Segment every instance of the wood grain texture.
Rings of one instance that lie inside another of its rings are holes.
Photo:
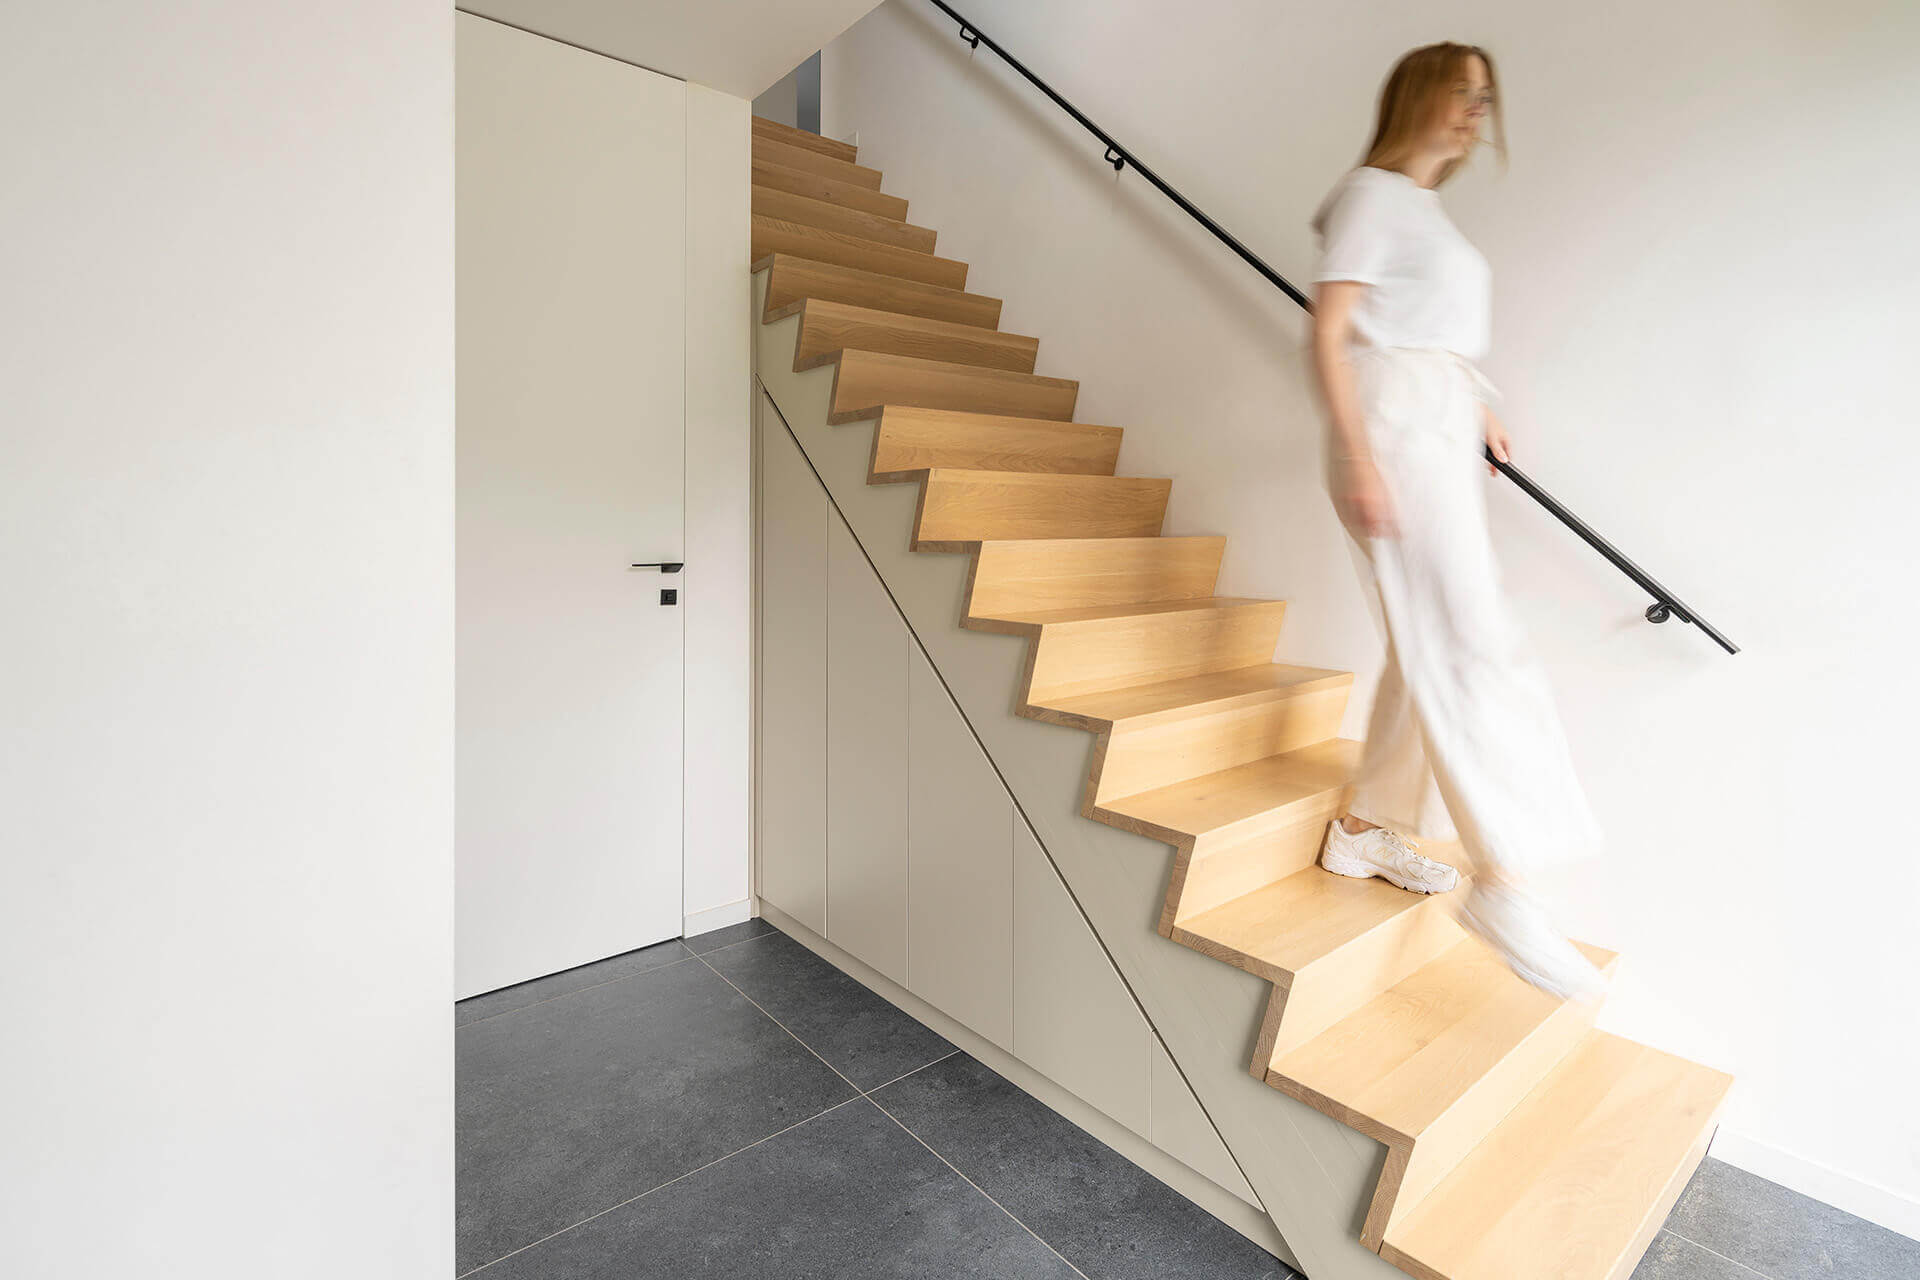
[[[938,238],[933,230],[820,199],[757,184],[751,188],[751,213],[824,230],[845,234],[907,250],[931,254]]]
[[[1002,301],[850,267],[814,261],[789,254],[776,254],[755,263],[755,269],[769,272],[763,320],[770,321],[797,313],[805,302],[817,298],[880,310],[994,329],[998,324]]]
[[[879,192],[868,187],[837,180],[820,174],[766,162],[756,158],[750,164],[750,178],[753,185],[792,193],[902,222],[907,218],[908,202],[904,199]]]
[[[971,628],[1037,636],[1030,652],[1027,687],[1022,693],[1020,706],[1044,705],[1064,696],[1249,665],[1270,656],[1284,615],[1284,602],[1227,597],[1129,604],[1101,608],[1035,611],[996,619],[968,621]]]
[[[755,160],[821,176],[842,183],[878,191],[882,184],[882,172],[803,146],[797,146],[757,132],[752,139],[752,155]]]
[[[858,151],[854,145],[758,116],[753,116],[751,122],[752,133],[754,137],[812,150],[820,154],[847,162],[854,162]]]
[[[1204,598],[1213,594],[1225,539],[1213,536],[1140,538],[1004,540],[984,541],[978,548],[970,577],[965,615],[975,620],[1040,611]],[[1087,720],[1060,720],[1078,727],[1106,727]]]
[[[1591,1031],[1541,1085],[1518,1105],[1386,1239],[1381,1255],[1423,1280],[1504,1280],[1518,1276],[1552,1276],[1580,1280],[1625,1280],[1704,1152],[1717,1112],[1731,1082],[1726,1075],[1606,1033]]]
[[[829,421],[838,424],[873,415],[885,406],[898,405],[1017,416],[1071,420],[1079,384],[1073,381],[875,352],[846,351],[837,363]]]
[[[967,335],[853,313],[856,307],[996,329],[999,303],[858,268],[812,263],[783,252],[769,259],[766,317],[778,318],[822,300],[811,334],[802,320],[796,368],[840,350],[827,421],[876,418],[867,480],[921,479],[913,549],[973,552],[961,625],[1023,638],[1028,646],[1014,711],[1094,734],[1080,811],[1093,820],[1171,844],[1171,870],[1156,927],[1162,935],[1273,984],[1253,1042],[1252,1075],[1389,1148],[1369,1204],[1339,1210],[1340,1228],[1409,1273],[1435,1280],[1551,1275],[1562,1280],[1626,1280],[1703,1151],[1727,1077],[1638,1047],[1611,1049],[1591,1031],[1592,1008],[1561,1004],[1522,984],[1453,921],[1448,900],[1327,874],[1315,864],[1329,823],[1347,803],[1362,744],[1337,737],[1352,674],[1273,663],[1284,602],[1214,596],[1224,539],[1157,537],[1169,482],[1115,476],[1120,429],[1071,423],[1078,384],[974,363],[956,351],[912,346],[928,335],[967,344]],[[1335,1250],[1319,1254],[1331,1278],[1374,1273]],[[837,214],[816,214],[810,226],[870,240]],[[1423,841],[1423,851],[1463,867],[1459,846]],[[1328,1152],[1302,1136],[1323,1170]]]
[[[1222,771],[1317,743],[1338,733],[1352,682],[1351,674],[1297,668],[1299,679],[1273,682],[1263,691],[1266,696],[1229,699],[1211,711],[1123,720],[1111,727],[1093,799],[1096,804]],[[1266,671],[1288,671],[1269,664]]]
[[[917,550],[970,550],[973,543],[989,540],[1062,538],[1085,539],[1152,537],[1162,523],[1170,481],[1149,478],[938,469],[926,472],[912,543]]]
[[[756,214],[751,216],[751,239],[750,262],[756,262],[773,253],[783,253],[946,288],[964,289],[967,275],[967,264],[858,237]]]
[[[1122,435],[1121,428],[1068,422],[905,406],[884,406],[878,422],[869,473],[871,483],[921,479],[919,474],[931,468],[1113,475]]]
[[[801,333],[795,349],[795,371],[830,363],[844,350],[879,352],[1030,374],[1037,355],[1038,339],[951,322],[876,310],[824,299],[808,298],[801,309]]]
[[[1376,1192],[1361,1239],[1372,1248],[1554,1067],[1590,1027],[1597,1006],[1559,1002],[1513,976],[1495,954],[1475,940],[1464,941],[1306,1043],[1275,1061],[1266,1078],[1275,1087],[1397,1150]],[[1596,965],[1610,971],[1618,957],[1599,948],[1583,948]]]

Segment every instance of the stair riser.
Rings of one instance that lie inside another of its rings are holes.
[[[813,150],[780,142],[764,136],[757,136],[752,139],[752,158],[757,161],[815,174],[854,186],[878,190],[883,182],[880,171],[822,154]]]
[[[854,162],[858,150],[852,145],[756,116],[752,122],[753,137],[811,150],[823,155],[848,162]]]
[[[1237,708],[1139,728],[1118,725],[1112,732],[1096,791],[1096,801],[1100,803],[1234,767],[1321,741],[1338,733],[1351,685],[1342,684]]]
[[[1012,473],[932,472],[925,481],[912,543],[916,550],[958,550],[972,543],[993,540],[1062,538],[1067,539],[1150,537],[1157,535],[1163,519],[1169,481],[1115,477],[1049,476],[1044,483],[1030,483],[1027,476]]]
[[[1384,1177],[1378,1187],[1363,1230],[1362,1241],[1377,1252],[1388,1231],[1400,1222],[1576,1046],[1592,1025],[1599,1008],[1596,1003],[1565,1003],[1476,1083],[1412,1144],[1397,1186],[1390,1186]],[[1291,1093],[1275,1072],[1268,1081]]]
[[[1436,895],[1296,974],[1268,1060],[1299,1046],[1366,1002],[1384,992],[1459,942],[1465,936],[1452,917],[1446,895]]]
[[[1229,836],[1202,836],[1184,859],[1176,859],[1176,872],[1163,907],[1159,931],[1166,938],[1194,917],[1313,865],[1317,860],[1328,823],[1342,811],[1349,789],[1339,788],[1291,805],[1274,815],[1263,815],[1259,823],[1238,825]]]
[[[883,318],[851,314],[839,304],[820,306],[811,301],[803,311],[800,337],[796,345],[794,368],[796,372],[830,362],[843,350],[863,350],[1031,374],[1037,354],[1037,340],[1016,335],[1006,335],[978,328],[912,318]]]
[[[751,218],[751,262],[774,253],[789,253],[799,257],[956,290],[964,289],[968,265],[930,255],[862,240],[836,232],[820,230],[757,215]]]
[[[1213,594],[1225,541],[1221,538],[1152,538],[1123,543],[1060,540],[1038,543],[991,543],[981,546],[970,584],[967,617],[986,618],[1029,611],[1094,607],[1207,598]]]
[[[1043,705],[1050,699],[1250,665],[1271,660],[1281,625],[1285,605],[1277,603],[1186,613],[1147,614],[1099,622],[1044,626],[1032,650],[1030,679],[1023,702]]]
[[[751,194],[751,213],[821,230],[858,237],[904,250],[928,254],[933,252],[937,237],[932,230],[789,192],[755,185]]]
[[[839,181],[814,173],[756,161],[751,165],[750,174],[752,184],[792,193],[898,221],[906,221],[908,206],[906,200],[857,185]]]
[[[875,415],[883,405],[896,405],[1070,421],[1077,396],[1077,383],[951,365],[926,363],[903,368],[880,359],[859,359],[863,353],[850,353],[838,363],[829,421],[837,424]]]
[[[778,256],[769,274],[763,318],[770,321],[791,313],[810,297],[841,302],[851,305],[991,329],[997,327],[1001,306],[1000,300],[919,284],[894,277]]]
[[[931,412],[889,408],[883,412],[876,434],[869,479],[876,483],[920,478],[918,473],[932,467],[1053,474],[1113,475],[1120,443],[1121,429],[1037,421],[1021,422],[982,418],[972,423],[961,417]]]

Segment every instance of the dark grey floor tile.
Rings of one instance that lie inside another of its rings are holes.
[[[743,922],[684,939],[685,945],[696,954],[701,954],[777,931],[767,920],[755,917]]]
[[[1920,1275],[1920,1243],[1711,1157],[1703,1162],[1666,1223],[1667,1230],[1761,1273],[1770,1280],[1913,1280]]]
[[[964,1052],[875,1092],[871,1097],[1093,1280],[1155,1280],[1169,1276],[1204,1276],[1212,1280],[1294,1277],[1291,1269]]]
[[[1760,1280],[1758,1273],[1663,1230],[1657,1237],[1632,1275],[1631,1280]]]
[[[874,1088],[953,1052],[952,1044],[784,934],[776,932],[751,942],[708,953],[703,958],[863,1090]]]
[[[704,964],[694,961],[585,989],[460,1028],[457,1033],[457,1267],[469,1270],[806,1119],[854,1094],[847,1084]]]
[[[1058,1257],[865,1100],[857,1100],[505,1260],[482,1273],[486,1280],[940,1280],[950,1277],[984,1277],[999,1280],[1072,1280],[1072,1271]]]
[[[456,1025],[460,1026],[561,995],[689,959],[692,954],[679,940],[671,940],[460,1001],[456,1003]]]

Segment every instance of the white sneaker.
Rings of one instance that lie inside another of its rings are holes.
[[[1564,1000],[1594,1000],[1607,989],[1607,978],[1568,940],[1554,928],[1544,909],[1526,893],[1510,886],[1475,882],[1455,909],[1458,923],[1499,953],[1513,972],[1531,985]]]
[[[1458,884],[1458,874],[1455,868],[1414,852],[1418,843],[1383,827],[1370,827],[1358,833],[1347,832],[1337,818],[1330,824],[1320,862],[1322,867],[1332,873],[1355,878],[1381,877],[1403,890],[1430,894],[1450,891]]]

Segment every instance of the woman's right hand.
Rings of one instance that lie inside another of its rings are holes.
[[[1333,494],[1337,514],[1349,530],[1362,537],[1395,537],[1398,533],[1392,502],[1382,478],[1370,456],[1344,457],[1337,461]]]

